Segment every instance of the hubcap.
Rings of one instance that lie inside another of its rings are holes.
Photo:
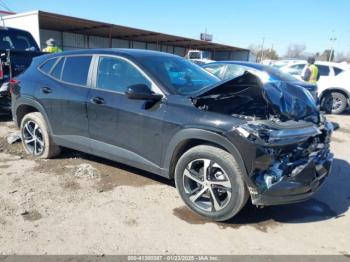
[[[232,188],[231,183],[224,169],[218,164],[208,159],[198,159],[189,163],[183,173],[183,185],[188,198],[194,205],[203,210],[213,212],[219,211],[226,207],[231,198]]]
[[[325,104],[327,109],[332,110],[336,110],[340,108],[342,104],[341,98],[340,100],[338,97],[330,97],[326,99]]]
[[[44,141],[41,129],[40,128],[34,121],[28,121],[24,126],[22,133],[23,139],[24,142],[26,147],[30,153],[36,156],[41,155],[44,150]]]

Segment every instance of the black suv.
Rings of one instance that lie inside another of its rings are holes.
[[[4,27],[0,27],[0,113],[10,111],[11,109],[11,101],[10,94],[8,88],[12,78],[15,77],[24,71],[31,63],[33,57],[38,56],[43,54],[40,50],[32,35],[28,32],[23,30],[12,28]]]
[[[203,216],[218,221],[227,220],[239,212],[249,198],[254,205],[271,205],[296,202],[308,199],[320,186],[329,173],[333,157],[329,150],[329,144],[333,126],[319,112],[310,94],[301,87],[282,82],[262,83],[256,75],[247,72],[229,81],[221,81],[198,66],[178,56],[153,51],[120,49],[100,49],[73,51],[36,57],[29,68],[15,80],[11,87],[12,99],[12,111],[15,121],[20,128],[24,147],[27,152],[39,158],[52,158],[59,154],[61,147],[68,147],[120,162],[175,180],[176,186],[184,202],[193,210]]]

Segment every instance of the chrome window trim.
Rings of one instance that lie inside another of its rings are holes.
[[[99,64],[99,61],[101,57],[110,57],[120,59],[125,61],[132,65],[143,77],[151,83],[151,91],[155,92],[157,94],[165,95],[163,92],[153,80],[135,63],[129,59],[119,55],[107,54],[95,54],[94,57],[95,57],[94,64],[94,72],[93,83],[91,83],[91,87],[94,89],[113,93],[125,95],[125,92],[121,92],[110,90],[99,88],[97,86],[97,72]]]
[[[90,88],[91,82],[91,68],[93,64],[93,59],[94,55],[92,54],[74,54],[70,55],[64,55],[51,58],[46,60],[37,67],[37,70],[44,74],[45,75],[58,82],[69,85],[81,87]],[[64,81],[60,79],[58,79],[47,73],[41,70],[40,67],[42,65],[48,60],[58,58],[58,59],[53,67],[51,68],[50,73],[57,64],[57,62],[61,60],[61,59],[65,59],[64,62],[62,69],[60,78],[62,78],[63,72],[64,67],[67,59],[65,58],[70,57],[78,57],[81,56],[87,56],[91,57],[91,59],[88,73],[87,77],[87,81],[86,85],[82,85]]]

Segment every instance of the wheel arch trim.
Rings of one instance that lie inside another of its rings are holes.
[[[238,149],[226,138],[220,134],[211,131],[194,128],[189,128],[180,131],[173,136],[169,143],[167,148],[164,151],[164,155],[162,161],[162,171],[164,176],[172,179],[174,175],[171,171],[172,162],[178,148],[181,144],[187,141],[192,140],[202,140],[206,142],[211,143],[218,145],[233,155],[233,156],[237,161],[244,175],[244,180],[247,181],[248,177],[244,162]]]
[[[46,112],[43,106],[35,99],[29,96],[20,96],[16,101],[13,107],[13,117],[16,124],[19,127],[21,123],[19,123],[17,117],[18,109],[22,106],[29,106],[34,108],[43,115],[44,119],[47,124],[50,134],[52,134],[52,130],[50,122]]]

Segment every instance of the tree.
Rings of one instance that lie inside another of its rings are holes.
[[[259,62],[266,59],[275,60],[279,59],[279,57],[275,49],[273,49],[273,47],[265,49],[262,50],[261,47],[259,47],[255,45],[251,45],[249,48],[251,51],[256,57],[257,58],[257,62]]]
[[[345,54],[341,52],[337,52],[335,57],[335,61],[338,62],[346,62],[350,63],[350,53],[347,53],[345,56]]]
[[[287,58],[294,58],[301,59],[305,58],[305,54],[304,53],[306,49],[306,48],[305,44],[290,44],[287,49],[285,56]]]
[[[326,49],[326,51],[325,49],[321,55],[320,55],[318,59],[322,61],[333,61],[334,59],[334,51],[329,50],[331,49]]]

